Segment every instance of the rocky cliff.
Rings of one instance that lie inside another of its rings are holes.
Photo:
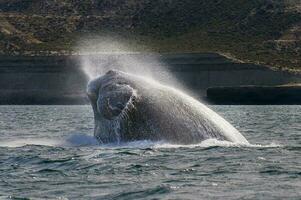
[[[74,47],[79,38],[90,37],[96,35],[113,34],[132,43],[143,44],[151,51],[164,52],[217,52],[228,54],[241,60],[268,65],[273,67],[301,71],[301,5],[300,0],[183,0],[91,0],[84,1],[76,0],[0,0],[0,53],[5,54],[67,54],[74,51]]]

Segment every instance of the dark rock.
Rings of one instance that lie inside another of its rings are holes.
[[[288,85],[284,86],[250,86],[228,87],[215,87],[207,89],[207,97],[210,102],[216,104],[301,104],[301,85]]]

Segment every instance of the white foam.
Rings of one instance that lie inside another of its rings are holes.
[[[54,138],[26,138],[14,140],[8,140],[0,142],[0,147],[10,147],[14,148],[29,145],[51,146],[56,147],[96,147],[102,149],[119,149],[126,148],[141,149],[148,148],[159,149],[182,148],[197,148],[220,147],[234,147],[241,148],[239,147],[260,148],[272,148],[283,147],[283,145],[275,143],[267,144],[257,144],[235,143],[227,141],[222,141],[215,139],[208,139],[200,143],[194,144],[182,145],[184,144],[173,144],[163,141],[158,141],[156,142],[148,140],[142,140],[129,142],[117,143],[101,144],[92,136],[84,134],[78,134],[76,133],[64,138],[52,139]]]
[[[237,143],[226,141],[222,141],[215,139],[208,139],[204,141],[203,141],[200,143],[196,144],[182,145],[178,144],[162,143],[158,143],[154,145],[154,148],[199,148],[218,147],[242,147],[261,148],[271,148],[282,147],[282,145],[274,143],[273,143],[266,145],[259,144],[241,143]]]
[[[152,148],[153,149],[161,149],[180,148],[199,148],[220,147],[224,147],[226,148],[231,147],[235,147],[239,148],[243,147],[250,148],[272,148],[283,147],[283,145],[275,143],[267,144],[259,144],[241,143],[237,143],[226,141],[222,141],[215,139],[208,139],[196,144],[175,144],[169,143],[165,141],[159,141],[141,140],[129,142],[115,143],[102,144],[98,144],[98,146],[101,150],[102,148],[109,149],[121,149],[125,148],[138,149]],[[96,145],[92,143],[91,143],[94,147]],[[72,145],[75,146],[77,145]]]
[[[13,148],[25,146],[29,145],[33,145],[61,147],[68,147],[89,146],[94,146],[99,145],[98,141],[92,136],[91,136],[84,134],[71,134],[70,136],[63,138],[29,138],[13,139],[9,139],[5,141],[0,142],[0,147],[13,147]]]
[[[11,140],[1,141],[0,143],[0,147],[11,147],[13,148],[20,147],[28,145],[33,145],[50,146],[57,146],[60,141],[58,140],[54,140],[42,138],[27,138],[23,139]]]

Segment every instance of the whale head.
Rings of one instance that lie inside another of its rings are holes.
[[[87,88],[87,94],[91,103],[93,109],[95,122],[94,135],[101,143],[119,142],[122,133],[126,128],[122,122],[129,117],[130,113],[134,106],[137,96],[136,91],[132,88],[133,84],[130,83],[127,78],[126,79],[127,74],[123,72],[115,70],[110,70],[105,74],[89,82]]]

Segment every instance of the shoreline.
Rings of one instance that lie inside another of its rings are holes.
[[[76,56],[65,56],[0,56],[0,105],[8,104],[19,105],[23,104],[28,105],[45,105],[49,104],[53,105],[57,104],[66,105],[88,104],[85,96],[85,91],[88,79],[82,70],[79,60],[83,57],[99,64],[105,63],[113,57],[114,61],[118,62],[123,61],[130,55],[133,60],[153,67],[152,72],[160,76],[160,65],[165,66],[172,76],[191,93],[198,98],[206,100],[210,103],[225,103],[229,102],[229,97],[225,92],[223,101],[216,93],[213,99],[211,94],[212,88],[243,87],[249,86],[256,87],[274,87],[280,85],[290,85],[301,83],[301,75],[289,72],[273,70],[265,66],[238,62],[216,53],[204,53],[150,54],[146,53],[140,54],[135,54],[99,54]],[[252,101],[243,100],[241,103],[258,104],[258,100],[252,97]],[[243,91],[234,95],[247,95]],[[271,100],[267,102],[273,104],[278,100]],[[209,92],[209,97],[207,97],[207,88]],[[301,105],[301,100],[296,102]],[[285,91],[290,87],[286,86]],[[219,98],[216,102],[215,98]]]

